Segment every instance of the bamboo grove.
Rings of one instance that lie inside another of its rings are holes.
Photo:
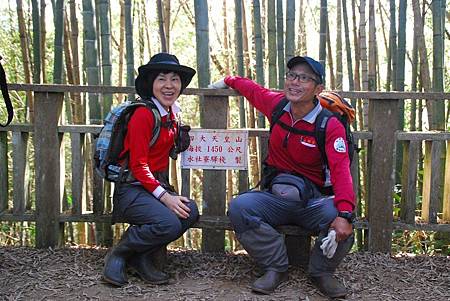
[[[450,49],[450,11],[445,0],[322,0],[318,1],[300,0],[158,0],[154,1],[142,0],[7,0],[0,4],[0,37],[3,42],[0,47],[9,82],[16,83],[133,86],[138,66],[147,62],[151,55],[160,51],[172,52],[188,65],[196,67],[198,74],[190,86],[202,88],[227,74],[235,74],[250,77],[260,83],[275,89],[283,87],[286,61],[295,55],[308,55],[319,59],[326,67],[326,88],[332,90],[359,91],[395,91],[450,92]],[[442,100],[423,100],[407,100],[400,103],[399,127],[409,131],[424,130],[448,131],[450,107]],[[134,96],[70,92],[65,97],[65,124],[99,124],[112,106]],[[267,127],[267,121],[241,98],[237,96],[229,116],[230,127],[248,128]],[[228,172],[227,199],[231,199],[235,186],[255,185],[259,179],[257,143],[256,139],[250,141],[250,172]],[[33,123],[34,118],[34,102],[32,92],[20,93],[14,92],[12,95],[17,114],[16,121]],[[183,105],[187,108],[184,118],[194,126],[202,125],[202,98],[182,96]],[[368,129],[368,100],[352,99],[352,103],[357,109],[357,119],[353,126],[357,130]],[[367,187],[365,161],[361,160],[361,187]],[[396,166],[401,166],[402,151],[399,147]],[[171,175],[176,178],[176,166],[174,162]],[[201,174],[194,174],[193,181],[199,181]],[[1,116],[5,116],[5,107],[0,107]],[[402,175],[396,175],[398,184]],[[364,199],[365,189],[359,197]],[[30,190],[35,189],[30,181]],[[31,176],[33,167],[29,166]]]

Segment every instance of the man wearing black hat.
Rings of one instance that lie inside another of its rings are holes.
[[[191,68],[180,64],[176,56],[166,53],[158,53],[151,58],[148,64],[139,67],[139,73],[135,82],[136,91],[143,101],[152,102],[156,106],[161,118],[161,126],[159,135],[154,144],[150,144],[156,120],[151,110],[145,106],[140,107],[135,110],[128,123],[128,128],[121,157],[128,158],[121,164],[127,164],[135,181],[131,183],[122,183],[116,187],[114,198],[114,215],[120,217],[131,225],[123,235],[120,242],[107,255],[103,272],[104,280],[117,286],[121,286],[127,283],[126,270],[127,266],[136,272],[143,280],[155,284],[163,284],[168,282],[168,275],[161,271],[157,270],[152,261],[152,257],[156,252],[181,236],[198,218],[198,209],[196,203],[183,196],[177,195],[170,184],[168,178],[169,154],[174,145],[174,139],[180,130],[175,119],[180,108],[176,101],[182,92],[188,85],[196,72]]]
[[[231,87],[247,98],[252,105],[271,120],[273,111],[283,99],[289,100],[276,124],[271,125],[268,154],[265,171],[264,184],[262,191],[250,191],[242,194],[231,201],[228,213],[239,241],[249,254],[266,272],[252,284],[252,291],[264,294],[269,294],[288,278],[288,257],[283,235],[276,231],[274,227],[285,224],[296,224],[306,229],[320,232],[311,255],[308,270],[311,281],[328,297],[344,297],[347,293],[346,288],[333,275],[336,268],[351,248],[354,240],[350,214],[354,208],[354,195],[349,165],[348,146],[346,140],[346,132],[341,122],[334,117],[329,118],[326,128],[325,150],[329,169],[324,169],[325,165],[315,138],[302,133],[314,132],[316,119],[322,108],[316,96],[322,92],[325,74],[323,66],[313,58],[297,56],[288,61],[284,92],[271,91],[245,78],[230,76],[211,85],[211,89]],[[323,189],[331,184],[334,192],[333,196],[325,195]],[[297,131],[290,131],[293,127]]]

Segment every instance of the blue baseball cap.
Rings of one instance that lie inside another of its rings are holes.
[[[303,63],[304,63],[308,64],[315,74],[318,75],[320,82],[319,81],[320,84],[324,83],[325,73],[324,67],[323,67],[321,63],[307,56],[295,56],[288,61],[287,66],[290,70],[291,69],[296,65]]]

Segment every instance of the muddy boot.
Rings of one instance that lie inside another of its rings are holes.
[[[333,298],[343,298],[348,294],[347,290],[343,284],[337,279],[331,275],[323,275],[321,276],[310,276],[311,281],[320,291],[321,292],[328,297]]]
[[[288,280],[288,273],[287,271],[283,272],[278,272],[270,270],[269,269],[264,275],[259,278],[251,285],[252,291],[263,294],[270,294],[282,283]]]
[[[124,235],[118,245],[114,247],[110,250],[105,258],[105,263],[103,271],[103,279],[107,282],[117,286],[122,286],[128,283],[126,272],[126,262],[129,257],[132,256],[134,252],[132,248],[130,248],[128,238]]]
[[[143,280],[149,283],[154,284],[164,284],[168,283],[169,277],[167,274],[157,269],[153,263],[152,256],[149,251],[144,253],[139,253],[132,257],[129,261],[129,265],[133,272],[139,276]]]

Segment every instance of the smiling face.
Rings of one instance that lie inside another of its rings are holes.
[[[285,81],[284,90],[286,98],[292,103],[304,103],[313,102],[315,95],[321,93],[324,87],[322,84],[318,84],[318,77],[306,63],[302,63],[296,65],[289,70],[291,76],[287,76]],[[296,77],[293,79],[289,78]]]
[[[182,83],[180,76],[176,73],[172,72],[164,73],[162,72],[157,75],[153,82],[153,94],[155,98],[159,101],[162,106],[168,110],[174,103],[178,98],[181,92]]]

